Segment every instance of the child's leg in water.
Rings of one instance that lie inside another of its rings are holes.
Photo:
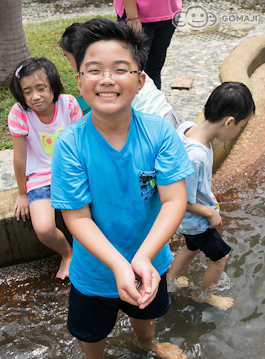
[[[182,275],[185,270],[190,263],[195,257],[198,254],[199,250],[195,251],[191,251],[185,246],[177,255],[174,259],[168,274],[168,282],[170,287],[173,278],[177,278]],[[227,255],[217,261],[211,261],[204,275],[202,280],[201,287],[202,291],[205,291],[218,283],[220,279],[226,263],[228,259],[228,255]],[[229,309],[233,304],[233,298],[227,297],[223,297],[211,294],[211,295],[204,299],[200,299],[194,296],[193,295],[193,300],[201,302],[205,302],[220,309],[225,310]]]
[[[130,318],[131,323],[137,338],[137,343],[140,348],[146,351],[151,351],[155,353],[158,358],[167,359],[187,359],[187,358],[179,347],[170,343],[158,343],[155,338],[155,320],[142,320],[138,319]]]
[[[201,287],[202,291],[204,291],[209,288],[210,288],[218,283],[220,279],[226,263],[228,259],[229,255],[227,253],[227,255],[220,259],[216,261],[210,261],[209,265],[204,275],[202,280]],[[202,301],[207,303],[220,309],[225,310],[229,309],[233,304],[233,298],[227,297],[222,297],[214,295],[211,294],[208,298],[202,300]],[[196,300],[196,298],[192,299]]]
[[[69,276],[69,267],[72,256],[72,249],[70,245],[66,239],[63,233],[56,227],[55,218],[55,210],[51,206],[51,199],[42,199],[34,201],[30,205],[30,214],[33,227],[36,234],[38,238],[42,243],[56,252],[61,254],[62,258],[59,269],[57,273],[56,277],[63,280]]]
[[[172,263],[167,276],[168,281],[168,285],[170,286],[173,279],[175,278],[179,278],[184,272],[193,259],[194,259],[199,252],[201,250],[191,251],[185,245],[185,247],[181,249],[179,253],[177,254]]]

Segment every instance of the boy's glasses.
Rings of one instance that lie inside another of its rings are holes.
[[[103,71],[105,70],[99,69],[92,69],[90,70],[88,69],[83,72],[79,72],[80,77],[82,74],[86,80],[91,81],[97,81],[101,80],[106,72],[109,72],[110,76],[113,80],[125,80],[130,78],[130,74],[138,73],[139,75],[142,71],[132,71],[128,69],[124,68],[114,68],[114,69]]]

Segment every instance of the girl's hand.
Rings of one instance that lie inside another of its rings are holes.
[[[13,210],[13,215],[16,216],[18,222],[20,219],[20,214],[21,216],[21,217],[24,222],[28,219],[30,218],[29,209],[27,193],[22,195],[18,195]]]
[[[145,256],[141,256],[136,254],[131,264],[134,272],[140,277],[142,281],[142,285],[140,291],[142,296],[141,301],[139,307],[140,309],[144,309],[146,307],[152,302],[155,297],[157,293],[161,277],[152,264],[150,258]]]
[[[114,275],[115,275],[116,283],[120,298],[124,301],[125,301],[133,305],[138,306],[141,302],[141,295],[137,290],[135,284],[135,280],[136,278],[131,266],[130,263],[126,262],[127,263],[123,263],[120,267],[119,263],[115,268]]]
[[[211,208],[212,212],[211,210],[211,215],[207,217],[210,223],[210,227],[208,228],[214,228],[222,225],[222,219],[219,213],[213,208]]]
[[[128,26],[131,26],[129,27],[134,28],[140,31],[142,31],[142,25],[139,19],[131,19],[133,20],[128,19],[127,22]]]

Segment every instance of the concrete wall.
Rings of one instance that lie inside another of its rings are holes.
[[[54,252],[42,244],[38,239],[34,231],[30,220],[26,220],[25,224],[22,220],[18,221],[12,214],[12,210],[17,194],[17,189],[2,191],[0,197],[0,241],[1,245],[0,256],[0,267],[26,262],[31,260],[38,259],[54,254]],[[69,242],[72,243],[72,238],[63,221],[60,211],[56,211],[56,221],[57,225],[65,234]]]

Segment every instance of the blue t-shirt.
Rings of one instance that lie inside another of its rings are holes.
[[[52,207],[62,209],[78,209],[90,204],[92,218],[106,237],[119,252],[130,262],[149,232],[160,210],[161,206],[156,184],[165,185],[181,180],[193,172],[192,167],[183,144],[171,123],[165,119],[155,115],[144,114],[132,110],[132,118],[126,142],[123,148],[119,151],[115,150],[96,129],[91,120],[91,114],[88,114],[72,126],[70,126],[58,136],[54,149],[52,165],[52,181],[51,185],[52,199]],[[119,297],[114,276],[111,270],[92,255],[74,238],[73,243],[73,256],[70,267],[70,279],[76,289],[86,295],[92,295],[106,297]],[[161,275],[166,271],[172,259],[170,248],[167,243],[152,261],[153,265]]]
[[[177,131],[186,149],[194,169],[194,173],[185,179],[187,194],[187,199],[190,204],[198,203],[205,206],[210,206],[218,210],[219,206],[211,191],[213,158],[213,153],[211,144],[209,142],[209,148],[204,145],[200,142],[189,138],[185,136],[185,132],[191,127],[197,125],[193,122],[187,121],[180,125]],[[204,232],[209,228],[210,224],[206,217],[188,212],[186,212],[185,216],[180,225],[178,231],[183,234],[196,235]]]

